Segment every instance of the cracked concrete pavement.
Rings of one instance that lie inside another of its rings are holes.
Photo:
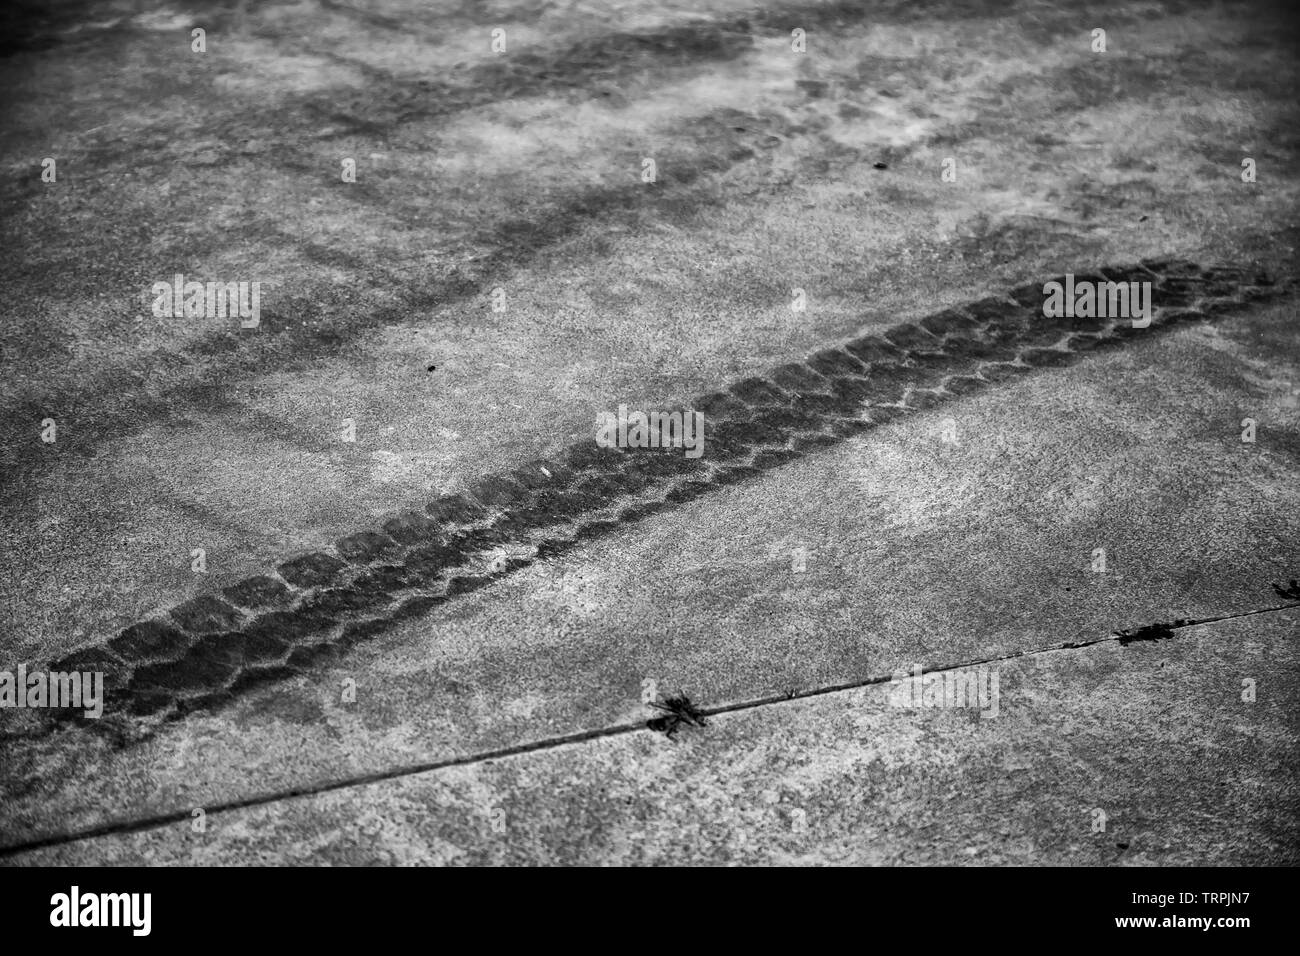
[[[3,660],[37,662],[103,641],[152,611],[235,582],[425,500],[587,438],[597,410],[664,407],[843,340],[1041,277],[1154,255],[1256,262],[1285,282],[1295,275],[1296,119],[1292,25],[1233,5],[934,2],[921,4],[561,3],[166,3],[57,4],[4,48],[2,231],[0,513]],[[1212,324],[1195,324],[925,410],[544,560],[389,629],[310,671],[127,738],[71,730],[0,744],[0,861],[7,863],[899,863],[1296,863],[1296,613],[1272,585],[1300,576],[1300,337],[1291,293]],[[549,746],[546,742],[644,723],[646,687],[712,708],[1004,656],[1000,715],[889,708],[883,683],[718,715],[670,740],[640,729]],[[155,320],[143,292],[174,274],[265,282],[263,327],[244,331],[215,319]],[[1166,642],[1040,650],[1177,618],[1224,620],[1179,630]],[[811,53],[792,58],[788,28],[807,23]],[[189,27],[207,23],[209,53],[190,53]],[[1108,54],[1088,49],[1093,26],[1108,28]],[[41,183],[39,161],[58,157],[58,183]],[[338,181],[343,156],[358,158],[358,182]],[[490,52],[489,29],[503,24],[508,53]],[[1240,181],[1241,157],[1258,159],[1259,181]],[[645,155],[657,157],[659,183],[640,182]],[[46,416],[61,424],[54,446],[38,440]],[[938,179],[945,157],[958,158],[957,183]],[[790,310],[790,288],[807,289],[808,311]],[[343,418],[357,422],[356,443],[337,440]]]
[[[492,759],[214,814],[197,833],[192,820],[27,853],[22,861],[39,864],[292,865],[966,865],[1100,865],[1291,864],[1296,862],[1295,796],[1276,785],[1295,768],[1295,724],[1289,687],[1297,677],[1296,609],[1188,628],[1170,643],[1121,646],[1113,639],[1082,650],[1033,654],[998,663],[998,716],[983,720],[976,709],[905,708],[891,703],[889,683],[709,717],[707,730],[683,731],[675,745],[646,730],[520,755]],[[1241,700],[1244,678],[1257,681],[1254,703]]]
[[[1270,706],[1240,711],[1241,732],[1267,734],[1271,770],[1257,782],[1260,805],[1294,808],[1295,698],[1286,674],[1298,603],[1278,596],[1300,542],[1300,450],[1291,437],[1297,414],[1279,385],[1297,355],[1294,301],[1266,305],[1221,327],[1193,326],[911,417],[528,567],[358,646],[341,659],[306,675],[248,692],[228,707],[161,725],[149,739],[128,746],[71,732],[21,744],[13,768],[24,789],[8,792],[13,826],[28,842],[211,808],[211,832],[224,825],[223,805],[271,799],[257,814],[275,814],[279,793],[328,788],[360,813],[371,791],[348,782],[563,736],[644,722],[646,681],[664,696],[682,688],[704,707],[887,676],[914,666],[949,667],[1098,638],[1146,623],[1283,611],[1206,626],[1209,632],[1246,635],[1256,654],[1238,660],[1232,640],[1214,643],[1224,658],[1213,706],[1240,706],[1241,678],[1256,676]],[[1179,675],[1168,691],[1189,708],[1182,683],[1208,681],[1184,655],[1181,631],[1166,645],[1132,645],[1122,651],[1147,664],[1142,683]],[[1139,768],[1148,749],[1182,752],[1187,740],[1125,736],[1107,725],[1104,704],[1088,717],[1063,700],[1052,703]],[[206,839],[170,844],[157,835],[137,838],[138,858],[110,839],[122,860],[213,859]],[[1212,786],[1221,769],[1202,761],[1195,776],[1143,777],[1143,798],[1163,807],[1192,785]],[[1258,861],[1280,862],[1296,819],[1268,815],[1272,843]],[[32,859],[101,859],[94,839]],[[1213,860],[1211,835],[1205,843],[1177,843],[1176,860]],[[1047,754],[1024,754],[1025,779],[1054,776]],[[551,836],[536,861],[619,858],[566,854]],[[1000,718],[976,725],[1011,746],[1015,735]],[[1239,421],[1248,414],[1270,424],[1243,444]],[[1058,682],[1074,672],[1068,652],[1051,656]],[[279,859],[277,837],[245,859]],[[488,846],[465,846],[466,859],[498,859]],[[1076,651],[1086,674],[1103,648]],[[1277,670],[1259,671],[1265,647],[1277,653]],[[1091,844],[1083,817],[1071,854]],[[829,861],[845,833],[824,832]],[[595,740],[564,749],[601,753],[608,744]],[[1173,833],[1178,817],[1145,816]],[[1155,696],[1142,702],[1161,714],[1167,705]],[[682,731],[685,740],[710,738],[710,731]],[[1025,676],[1023,694],[1040,694]],[[678,746],[652,735],[661,750]]]

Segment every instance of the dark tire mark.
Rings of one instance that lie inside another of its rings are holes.
[[[417,615],[510,572],[731,484],[744,481],[918,408],[926,408],[1035,370],[1076,362],[1099,345],[1119,345],[1175,326],[1190,316],[1206,320],[1272,293],[1271,279],[1250,269],[1202,268],[1182,260],[1163,260],[1106,272],[1110,277],[1152,282],[1155,313],[1149,329],[1133,329],[1129,321],[1043,318],[1041,282],[1021,287],[1009,298],[988,299],[846,343],[700,398],[692,407],[708,410],[704,456],[694,461],[674,450],[615,450],[580,441],[552,460],[533,461],[507,474],[485,477],[465,494],[444,497],[385,522],[382,531],[363,530],[341,539],[334,552],[321,551],[286,560],[276,570],[227,588],[223,600],[209,595],[184,603],[163,617],[133,625],[102,645],[86,648],[49,665],[51,670],[106,669],[110,674],[107,706],[118,712],[172,716],[226,702],[246,689],[308,669],[404,618]]]

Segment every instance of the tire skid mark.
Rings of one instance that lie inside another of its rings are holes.
[[[1098,279],[1151,282],[1154,313],[1149,329],[1135,329],[1127,319],[1045,318],[1041,282],[857,338],[697,398],[688,408],[706,414],[704,455],[688,460],[679,449],[611,449],[581,440],[555,456],[480,479],[464,493],[445,496],[340,539],[333,548],[291,558],[267,573],[183,603],[156,617],[133,624],[108,641],[75,652],[49,665],[51,671],[104,671],[108,712],[132,716],[90,723],[121,736],[124,720],[137,728],[229,702],[250,688],[308,671],[403,619],[414,617],[512,572],[736,482],[744,481],[908,413],[937,405],[1042,368],[1071,364],[1095,349],[1114,347],[1184,322],[1204,320],[1277,293],[1271,279],[1250,267],[1201,267],[1186,260],[1163,258],[1101,271]],[[28,717],[18,736],[41,735],[66,714],[24,711]]]

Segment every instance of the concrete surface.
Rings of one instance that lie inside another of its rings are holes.
[[[1104,865],[1297,864],[1298,801],[1290,777],[1296,758],[1297,611],[1293,609],[1185,629],[1167,642],[1122,646],[1114,639],[1084,649],[1027,655],[989,665],[999,673],[996,717],[971,708],[900,707],[888,683],[713,716],[705,728],[681,730],[675,742],[647,730],[206,816],[198,833],[193,820],[25,854],[17,861],[26,864],[333,865],[1030,864]],[[1254,701],[1242,700],[1246,680],[1254,680]]]
[[[421,500],[586,436],[597,410],[671,404],[871,326],[884,326],[1048,274],[1169,253],[1201,260],[1258,258],[1278,276],[1293,272],[1296,195],[1294,69],[1280,13],[1150,6],[962,3],[771,6],[718,5],[380,4],[369,17],[342,3],[189,4],[114,2],[87,16],[73,3],[34,46],[0,60],[6,177],[0,192],[5,245],[1,397],[3,626],[14,658],[37,660],[90,644],[170,602],[222,587]],[[148,308],[148,286],[174,274],[264,282],[262,327],[247,331],[220,320],[155,320]],[[503,56],[490,53],[490,29],[525,25]],[[788,24],[805,19],[811,52],[791,53]],[[640,182],[641,158],[653,152],[663,176],[653,187]],[[209,23],[208,53],[191,53],[188,26]],[[1091,53],[1090,29],[1109,24],[1108,53]],[[1257,183],[1239,181],[1243,154],[1260,163]],[[339,181],[343,156],[359,159],[357,183]],[[39,161],[59,159],[59,181],[41,183]],[[39,441],[45,417],[60,424],[55,446]],[[959,160],[957,182],[940,182],[942,159]],[[807,290],[808,311],[788,308],[794,287]],[[192,549],[205,549],[207,573],[191,572]],[[491,312],[489,294],[506,290],[506,313]],[[344,418],[356,422],[357,442],[341,442]]]
[[[1295,302],[1281,302],[1220,326],[1196,326],[950,404],[659,515],[558,558],[543,561],[366,643],[337,663],[247,694],[227,708],[166,725],[133,747],[71,729],[42,741],[5,742],[9,831],[25,841],[295,790],[644,719],[643,682],[713,705],[840,684],[911,665],[948,666],[1097,637],[1154,622],[1217,617],[1284,605],[1272,583],[1286,581],[1300,543],[1300,413],[1288,375],[1297,353]],[[1249,414],[1262,423],[1254,444],[1242,443],[1239,422]],[[807,571],[793,571],[794,550],[807,548]],[[1093,571],[1096,548],[1106,550],[1106,572]],[[356,702],[345,702],[341,687],[355,681]],[[944,425],[953,426],[956,444],[943,442]]]
[[[0,49],[0,233],[11,253],[0,265],[0,660],[38,662],[106,639],[153,610],[212,591],[418,503],[589,436],[596,411],[672,405],[864,330],[885,327],[1036,278],[1159,254],[1257,262],[1283,280],[1295,276],[1297,171],[1294,24],[1277,6],[954,2],[778,5],[698,3],[197,3],[55,3]],[[127,741],[76,731],[0,744],[0,862],[1296,862],[1294,611],[1233,618],[1159,643],[1034,652],[1161,620],[1230,617],[1289,604],[1272,586],[1300,575],[1300,390],[1294,297],[1213,325],[1198,325],[943,405],[537,564],[362,644],[342,660]],[[638,730],[552,748],[546,741],[642,723],[646,682],[712,707],[886,677],[901,665],[947,666],[1018,654],[1005,665],[1006,718],[880,711],[878,686],[715,717],[671,742]],[[174,275],[264,282],[262,327],[151,316],[147,288]],[[213,807],[204,836],[178,825],[133,829]],[[482,754],[533,743],[544,749],[490,762]],[[1241,677],[1259,674],[1258,702],[1240,702]],[[804,24],[810,52],[791,53],[788,31]],[[190,27],[208,28],[208,53],[190,52]],[[358,159],[358,182],[339,181],[341,158]],[[657,158],[659,183],[640,182],[644,156]],[[1097,806],[1120,830],[1087,831]],[[58,182],[40,182],[44,156],[58,158]],[[1240,181],[1242,157],[1258,161],[1258,182]],[[507,29],[507,53],[489,50],[493,27]],[[192,548],[207,550],[207,574],[190,571]],[[1096,26],[1109,31],[1105,55],[1089,50]],[[44,418],[59,422],[56,444],[39,441]],[[808,311],[789,309],[793,287],[808,290]],[[1244,417],[1259,421],[1255,444],[1240,441]],[[338,440],[344,418],[357,422],[357,443]],[[958,159],[958,182],[939,180],[948,156]],[[1094,548],[1107,549],[1108,572],[1091,571]],[[786,832],[803,809],[809,832]]]

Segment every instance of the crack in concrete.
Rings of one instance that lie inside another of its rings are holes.
[[[636,720],[439,760],[422,762],[303,787],[282,790],[204,807],[208,816],[390,781],[455,767],[479,764],[637,732],[663,733],[644,721]],[[103,837],[145,832],[192,819],[188,808],[136,820],[111,822],[69,833],[49,836],[0,848],[0,860],[23,853]],[[706,717],[747,711],[792,701],[805,700],[887,683],[895,679],[896,674],[878,675],[801,691],[792,691],[710,707],[697,707],[682,697],[693,724],[704,726]],[[942,673],[1041,655],[1081,649],[1116,641],[1123,647],[1132,641],[1124,637],[1133,631],[1113,631],[1107,636],[1079,642],[1068,642],[975,660],[925,668],[927,674]],[[1154,627],[1168,629],[1170,638],[1175,630],[1291,610],[1300,609],[1300,602],[1197,619],[1180,619],[1172,624],[1149,625],[1138,632]],[[682,707],[661,707],[676,716]]]

